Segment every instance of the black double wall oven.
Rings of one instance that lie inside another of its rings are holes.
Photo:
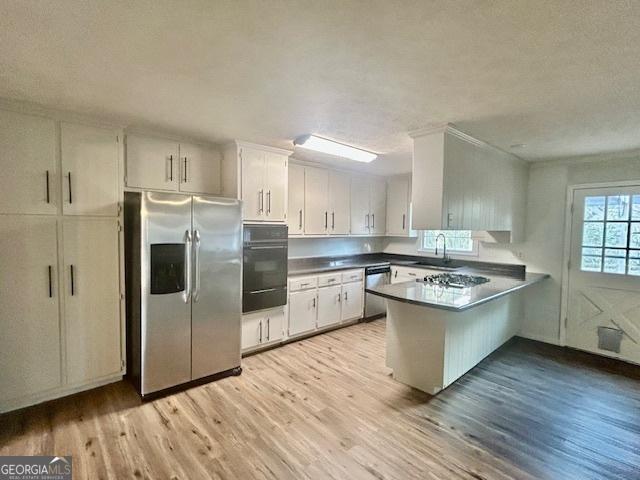
[[[284,225],[245,224],[243,238],[243,313],[285,305],[287,301],[287,272],[288,250],[288,227]]]

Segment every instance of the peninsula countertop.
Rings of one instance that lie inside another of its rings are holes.
[[[429,284],[419,280],[377,286],[366,289],[366,292],[392,300],[421,306],[454,311],[462,311],[487,302],[539,282],[549,277],[549,274],[533,273],[528,272],[522,277],[491,275],[485,275],[490,281],[480,285],[464,288],[447,287]]]

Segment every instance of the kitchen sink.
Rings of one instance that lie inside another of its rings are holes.
[[[415,265],[426,267],[437,270],[450,271],[454,271],[462,268],[465,266],[453,261],[446,261],[439,259],[430,259],[416,262]]]

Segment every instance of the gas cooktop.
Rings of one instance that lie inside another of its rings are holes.
[[[438,274],[425,276],[423,281],[428,284],[456,288],[464,288],[473,287],[490,281],[489,278],[471,275],[450,273]]]

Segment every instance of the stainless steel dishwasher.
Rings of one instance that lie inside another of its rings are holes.
[[[365,270],[365,289],[377,286],[389,284],[391,279],[391,270],[389,265],[377,266],[367,267]],[[382,297],[367,293],[365,295],[365,320],[371,320],[386,315],[386,300]]]

